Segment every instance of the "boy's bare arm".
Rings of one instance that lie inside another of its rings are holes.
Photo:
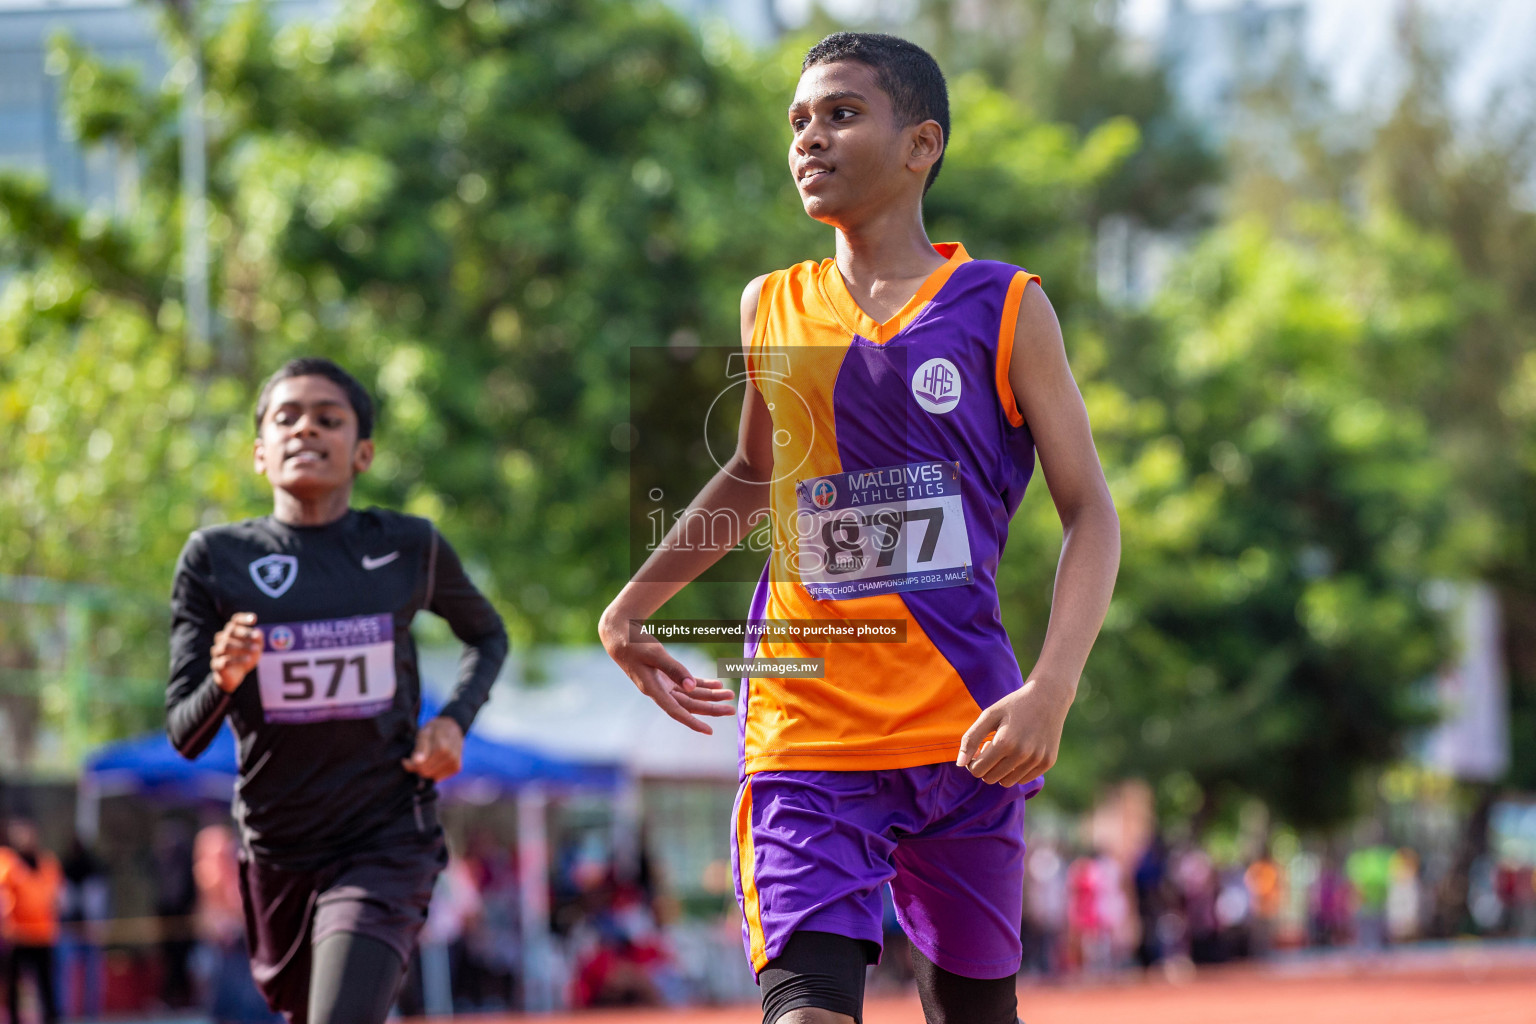
[[[598,632],[607,652],[641,690],[673,718],[702,733],[713,732],[697,715],[721,716],[732,714],[730,690],[715,680],[697,680],[650,635],[631,636],[630,621],[648,619],[669,599],[735,547],[768,505],[773,460],[771,415],[756,387],[747,387],[734,455],[700,491],[685,513],[603,613]],[[762,282],[761,276],[750,283],[742,295],[741,334],[744,350],[750,346]],[[715,531],[716,515],[724,517],[731,529]],[[709,524],[707,529],[684,533],[697,523]]]
[[[1118,519],[1093,441],[1086,409],[1066,358],[1060,327],[1051,304],[1036,283],[1026,286],[1018,316],[1008,381],[1033,436],[1047,485],[1063,526],[1063,540],[1048,627],[1039,657],[1020,690],[984,710],[964,736],[958,762],[989,783],[1018,784],[1042,775],[1056,761],[1062,728],[1086,660],[1107,612],[1119,563],[1120,539]]]

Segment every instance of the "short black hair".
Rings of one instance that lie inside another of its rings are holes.
[[[319,357],[301,357],[289,361],[267,378],[260,391],[255,411],[255,424],[258,435],[269,404],[271,391],[282,380],[306,376],[318,376],[326,378],[341,387],[358,420],[358,440],[371,438],[374,424],[374,403],[368,392],[359,381],[332,360]]]
[[[882,33],[838,32],[825,37],[808,51],[802,64],[802,74],[813,66],[844,61],[855,61],[870,67],[880,88],[890,97],[895,114],[904,127],[932,119],[939,124],[943,135],[943,144],[946,149],[950,132],[949,99],[944,75],[935,59],[924,49],[904,39]],[[943,150],[931,169],[924,187],[925,194],[937,177],[943,161]]]

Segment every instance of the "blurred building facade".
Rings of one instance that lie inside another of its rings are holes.
[[[724,23],[742,39],[754,45],[764,45],[776,39],[784,29],[784,23],[775,0],[665,0],[668,4],[695,22],[702,24],[711,22]]]
[[[29,172],[46,180],[55,195],[88,208],[117,214],[132,205],[138,182],[137,161],[109,146],[85,148],[70,136],[61,111],[62,82],[47,68],[50,41],[64,34],[109,64],[137,67],[143,82],[155,84],[171,69],[174,59],[163,42],[156,5],[123,0],[0,0],[0,168]],[[270,6],[280,23],[321,15],[335,6],[334,0],[271,0]]]
[[[1272,120],[1250,117],[1253,96],[1278,86],[1297,96],[1308,73],[1306,42],[1309,9],[1303,1],[1268,5],[1246,0],[1224,7],[1192,6],[1188,0],[1170,0],[1161,34],[1146,47],[1166,71],[1169,87],[1187,118],[1218,152],[1236,135],[1283,160],[1288,149],[1283,127]],[[1100,295],[1107,301],[1124,306],[1140,306],[1151,300],[1184,250],[1184,240],[1173,234],[1153,231],[1125,216],[1105,217],[1097,227],[1096,274]],[[1274,132],[1275,138],[1253,138],[1255,132]]]
[[[123,3],[35,2],[0,5],[0,167],[32,173],[46,179],[58,195],[90,205],[104,203],[114,207],[133,184],[133,175],[112,152],[102,149],[87,152],[68,136],[60,114],[61,83],[46,70],[49,40],[64,32],[114,63],[128,63],[142,68],[146,76],[163,74],[167,63],[154,31],[153,13],[141,6]]]
[[[1171,87],[1184,111],[1217,144],[1248,119],[1244,118],[1245,98],[1256,90],[1306,74],[1307,6],[1300,1],[1277,6],[1249,0],[1225,8],[1192,7],[1187,0],[1171,0],[1160,49]]]

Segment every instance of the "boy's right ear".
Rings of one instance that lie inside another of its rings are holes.
[[[257,475],[264,475],[264,466],[265,446],[259,435],[254,441],[253,450],[253,468]]]
[[[913,130],[911,150],[908,159],[907,166],[914,171],[925,174],[943,155],[946,145],[943,130],[936,120],[928,119],[916,125]]]

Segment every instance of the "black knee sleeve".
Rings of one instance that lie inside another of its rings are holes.
[[[830,933],[800,930],[791,935],[781,955],[770,961],[759,975],[764,1024],[775,1024],[782,1015],[797,1008],[817,1008],[847,1015],[861,1022],[866,968],[879,952],[871,943]]]
[[[914,972],[927,1024],[1018,1024],[1016,979],[1012,975],[997,979],[977,979],[961,976],[937,966],[913,945],[912,952]]]

